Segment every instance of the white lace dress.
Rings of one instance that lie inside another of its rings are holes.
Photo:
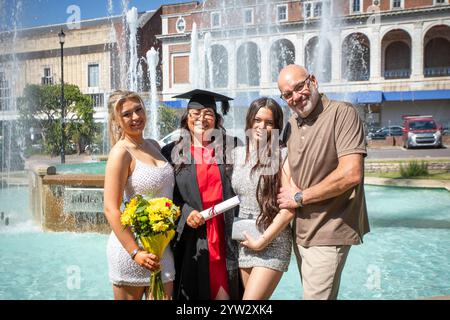
[[[167,162],[161,167],[151,166],[142,162],[135,158],[136,165],[134,170],[128,179],[124,192],[124,200],[127,201],[137,194],[147,194],[153,197],[165,197],[172,199],[173,195],[174,181],[174,175],[172,166]],[[123,247],[113,232],[111,232],[107,246],[107,255],[110,281],[115,285],[122,286],[149,286],[150,271],[140,266],[132,260],[129,254]],[[161,260],[162,279],[164,283],[173,281],[175,277],[175,273],[173,255],[169,245],[167,246]]]

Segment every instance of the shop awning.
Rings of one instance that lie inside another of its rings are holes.
[[[186,108],[187,104],[188,101],[183,99],[184,100],[175,100],[163,101],[163,104],[171,108]]]
[[[362,91],[360,92],[338,93],[327,93],[327,96],[331,99],[336,100],[345,101],[357,104],[360,104],[373,103],[371,104],[380,103],[383,101],[383,91]]]
[[[450,90],[424,90],[420,91],[411,91],[389,92],[383,92],[384,101],[405,101],[428,100],[443,100],[450,99]]]
[[[406,91],[387,92],[379,91],[365,91],[344,93],[330,92],[325,93],[330,99],[350,102],[356,104],[378,104],[387,101],[409,101],[432,100],[450,100],[450,90],[444,90],[428,90]],[[262,97],[258,91],[253,91],[249,92],[239,92],[231,103],[232,107],[248,107],[253,100]],[[172,108],[185,108],[187,104],[187,100],[174,100],[172,101],[164,101],[164,104]],[[286,104],[277,96],[269,96],[282,105]]]
[[[450,90],[418,90],[416,91],[398,91],[394,92],[372,91],[367,91],[343,93],[327,93],[328,97],[335,100],[347,101],[352,103],[361,104],[381,103],[385,101],[405,101],[428,100],[445,100],[450,99]]]

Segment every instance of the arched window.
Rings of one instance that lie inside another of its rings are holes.
[[[0,72],[0,111],[9,110],[10,89],[9,83],[6,77],[5,72],[1,71]]]
[[[305,49],[305,58],[306,66],[309,71],[315,75],[320,82],[331,82],[331,46],[330,42],[326,39],[319,39],[318,37],[314,37],[308,41],[308,43]]]
[[[350,81],[367,81],[370,77],[370,43],[367,37],[361,33],[353,33],[346,37],[343,43],[342,48],[342,79]]]
[[[398,41],[390,44],[387,46],[385,54],[385,70],[384,74],[386,79],[405,78],[409,78],[411,71],[411,59],[410,48],[407,44],[403,42]]]
[[[211,58],[212,68],[213,69],[209,70],[209,62],[206,58],[206,77],[207,87],[220,88],[226,88],[228,85],[228,53],[226,48],[222,45],[216,45],[211,45]],[[213,84],[211,87],[210,80],[211,76],[213,80]]]
[[[274,42],[271,47],[270,52],[270,66],[271,78],[272,82],[277,82],[278,76],[281,69],[290,64],[294,64],[295,60],[295,48],[291,41],[285,39],[281,39]]]
[[[382,58],[382,66],[385,79],[409,78],[411,73],[411,36],[405,31],[400,29],[390,30],[387,34],[385,34],[382,40],[382,49],[384,54]]]
[[[450,27],[441,25],[440,26],[436,26],[430,29],[427,33],[424,40],[424,76],[427,77],[450,76]]]
[[[255,43],[251,42],[246,42],[239,47],[237,53],[237,81],[238,85],[259,86],[260,84],[260,70],[261,58],[260,51],[258,47]]]

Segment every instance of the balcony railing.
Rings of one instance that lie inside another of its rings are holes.
[[[385,70],[384,74],[384,78],[387,79],[400,79],[409,78],[411,73],[411,70],[409,69],[398,69],[394,70]]]
[[[0,111],[5,111],[10,110],[9,105],[9,100],[8,98],[4,98],[0,97]]]
[[[437,77],[450,76],[450,67],[437,67],[433,68],[425,68],[424,71],[424,76],[427,77]]]
[[[41,84],[44,85],[52,85],[53,83],[53,78],[51,77],[42,77],[41,80]]]
[[[104,104],[104,94],[102,93],[98,94],[88,94],[93,100],[93,107],[96,108],[101,108],[105,107]]]

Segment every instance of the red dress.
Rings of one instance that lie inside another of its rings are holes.
[[[229,294],[228,281],[228,275],[226,267],[226,249],[224,236],[225,232],[224,217],[220,214],[206,221],[207,238],[209,255],[209,274],[211,299],[215,299],[221,287]],[[194,157],[196,165],[197,178],[203,209],[207,209],[223,201],[221,176],[218,166],[214,157],[214,149],[210,150],[203,147],[197,147],[191,146],[191,152]]]

